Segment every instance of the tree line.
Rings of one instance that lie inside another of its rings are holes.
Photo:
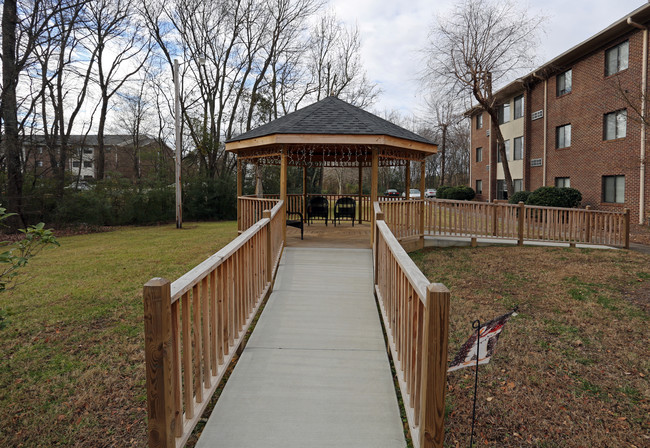
[[[69,194],[70,173],[66,170],[75,152],[70,138],[74,135],[97,134],[97,149],[94,155],[96,181],[106,179],[106,135],[113,133],[131,134],[135,141],[146,134],[160,142],[172,142],[174,129],[174,93],[172,73],[175,59],[179,61],[181,127],[183,138],[183,170],[210,181],[233,176],[236,161],[223,150],[225,140],[332,94],[358,106],[369,107],[380,93],[377,85],[367,79],[361,61],[359,29],[346,27],[320,0],[146,0],[4,0],[2,12],[2,92],[0,108],[2,154],[0,164],[4,173],[3,202],[24,222],[33,187],[47,181],[47,192],[59,199]],[[26,169],[29,157],[24,143],[34,136],[40,136],[52,169],[43,179]]]

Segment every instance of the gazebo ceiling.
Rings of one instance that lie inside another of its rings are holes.
[[[379,157],[390,160],[406,160],[422,161],[426,156],[437,153],[437,145],[425,138],[332,96],[245,133],[226,142],[226,150],[235,153],[242,159],[256,159],[266,164],[277,164],[283,151],[288,155],[290,165],[317,166],[370,166],[373,148],[379,149]]]

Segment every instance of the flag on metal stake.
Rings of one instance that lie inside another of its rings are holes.
[[[480,327],[480,333],[478,338],[475,330],[464,345],[461,347],[448,368],[448,373],[465,367],[475,366],[478,364],[487,364],[493,354],[500,334],[505,324],[511,316],[516,316],[517,307],[513,311],[496,318],[484,324]],[[476,344],[478,339],[481,344]],[[478,363],[477,360],[477,349],[478,351]]]

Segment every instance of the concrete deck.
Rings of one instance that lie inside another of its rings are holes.
[[[404,447],[405,443],[397,401],[372,288],[372,265],[371,250],[365,249],[289,248],[284,251],[273,292],[197,444],[199,448],[216,447],[242,448],[249,447]]]

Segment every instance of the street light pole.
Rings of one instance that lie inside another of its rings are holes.
[[[182,228],[182,207],[181,184],[181,147],[182,143],[181,138],[180,93],[179,72],[179,63],[177,59],[174,59],[173,69],[173,73],[175,92],[175,178],[176,210],[176,228],[178,229]]]

